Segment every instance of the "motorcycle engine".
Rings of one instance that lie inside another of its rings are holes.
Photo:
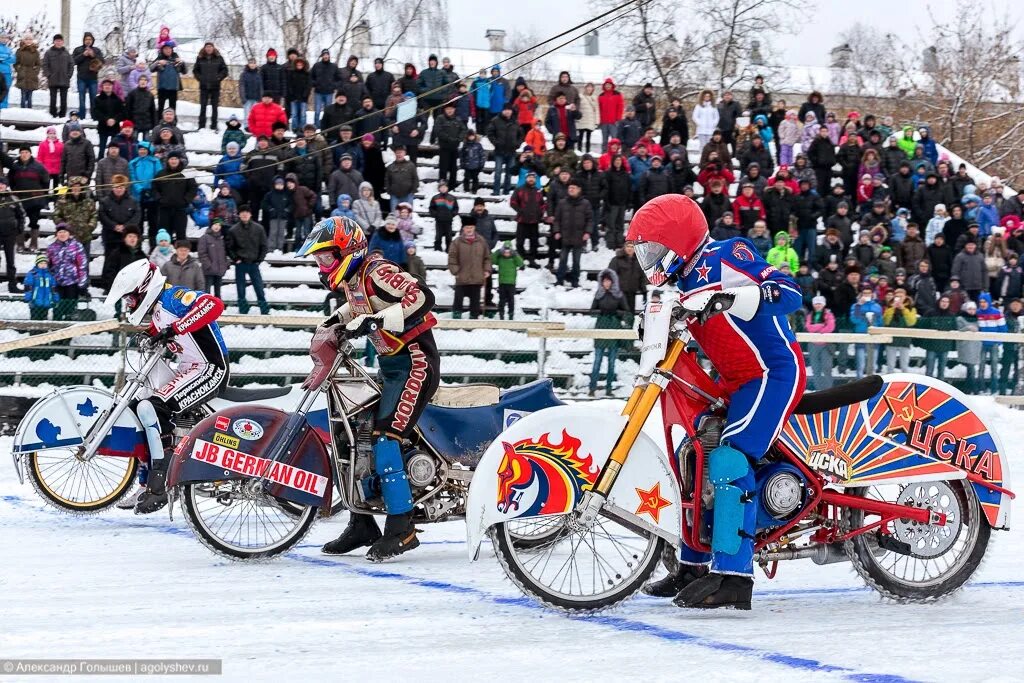
[[[806,494],[806,483],[801,473],[788,463],[770,463],[757,471],[756,476],[760,492],[759,527],[777,525],[778,522],[787,520],[802,507]]]
[[[423,451],[416,450],[406,453],[406,472],[410,485],[416,488],[423,488],[429,486],[435,482],[438,472],[438,464],[436,459],[431,455]]]

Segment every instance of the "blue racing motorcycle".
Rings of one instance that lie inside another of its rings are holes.
[[[172,506],[179,500],[187,521],[202,543],[217,553],[239,560],[260,559],[277,555],[296,545],[307,533],[318,515],[329,518],[346,508],[354,512],[386,515],[378,478],[374,473],[371,433],[374,415],[381,393],[377,381],[352,358],[353,347],[348,341],[315,336],[310,351],[315,366],[301,387],[306,391],[295,406],[286,411],[269,404],[229,406],[204,418],[177,446],[169,468],[167,484]],[[540,380],[504,391],[492,385],[441,386],[420,419],[414,436],[403,444],[403,459],[415,502],[414,523],[421,524],[464,518],[472,473],[487,447],[505,428],[534,411],[561,404],[554,394],[550,380]],[[524,521],[513,533],[517,543],[529,546],[558,530]]]

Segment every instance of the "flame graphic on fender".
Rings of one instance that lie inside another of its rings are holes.
[[[513,444],[503,441],[504,456],[498,470],[498,485],[497,506],[502,515],[515,511],[517,517],[567,513],[582,493],[593,486],[600,470],[594,466],[590,455],[583,457],[579,454],[581,441],[562,430],[561,443],[553,443],[549,434],[542,435],[539,440],[525,439]],[[536,484],[538,488],[538,495],[527,509],[519,509],[523,494]]]

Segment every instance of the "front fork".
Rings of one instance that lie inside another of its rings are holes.
[[[629,417],[592,489],[585,493],[577,510],[577,521],[587,527],[592,526],[596,521],[630,452],[650,414],[672,377],[672,369],[686,346],[676,338],[670,344],[665,357],[659,364],[646,383],[636,385],[621,414]]]

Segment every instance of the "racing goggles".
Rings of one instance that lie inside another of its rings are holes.
[[[327,250],[319,251],[312,254],[321,271],[328,272],[338,263],[338,258],[335,250],[329,249]]]
[[[663,284],[674,271],[681,265],[682,259],[678,258],[675,252],[666,246],[656,242],[639,242],[634,244],[635,255],[649,281],[656,286]]]

